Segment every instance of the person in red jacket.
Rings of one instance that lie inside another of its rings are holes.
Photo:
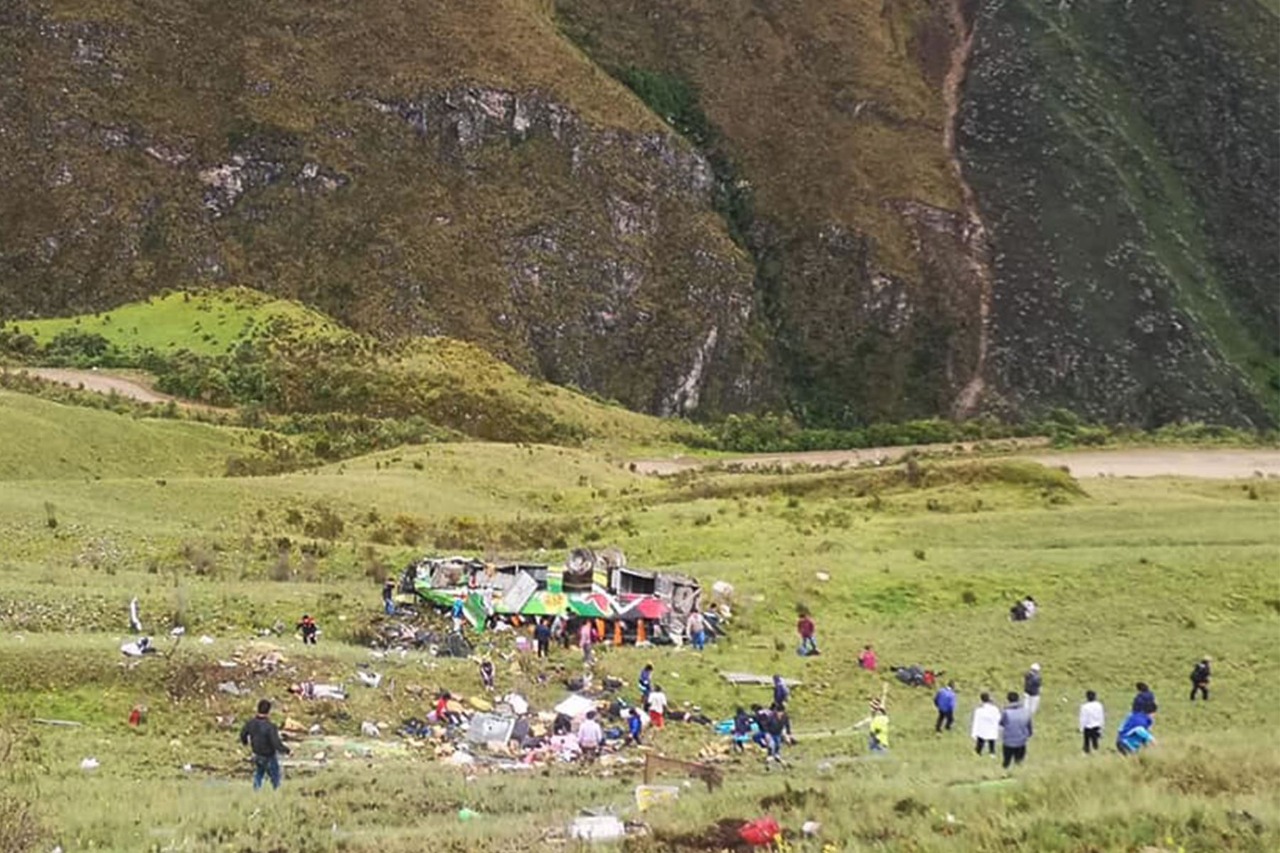
[[[799,651],[800,656],[817,655],[821,654],[816,644],[816,626],[810,614],[806,612],[801,614],[797,624],[797,630],[801,640]]]

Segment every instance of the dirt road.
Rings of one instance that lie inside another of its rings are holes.
[[[86,390],[107,394],[114,392],[120,396],[146,403],[165,403],[174,398],[158,393],[134,381],[90,370],[85,370],[54,368],[22,368],[19,372],[27,374],[33,377],[73,387],[82,387]]]
[[[986,448],[1007,448],[1007,455],[1051,466],[1068,468],[1073,476],[1082,478],[1175,476],[1222,479],[1246,478],[1258,475],[1280,478],[1280,449],[1199,449],[1127,448],[1093,451],[1045,451],[1046,439],[1020,439],[1004,442],[987,442]],[[876,448],[858,450],[746,455],[711,460],[687,457],[636,461],[635,470],[642,473],[666,475],[716,464],[740,466],[744,468],[788,467],[801,465],[854,467],[862,464],[890,462],[910,451],[936,452],[957,447],[972,450],[974,445],[947,445]]]

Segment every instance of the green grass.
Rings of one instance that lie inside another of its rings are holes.
[[[274,322],[284,322],[300,334],[323,337],[340,334],[341,329],[332,320],[295,302],[274,298],[246,288],[232,288],[227,290],[170,293],[95,314],[17,322],[9,327],[30,335],[39,343],[47,344],[60,334],[69,331],[101,335],[121,350],[128,352],[149,349],[161,353],[171,353],[184,349],[200,355],[218,355],[227,352],[239,342],[267,333]]]
[[[130,477],[219,476],[223,471],[229,456],[255,456],[257,435],[254,431],[171,420],[137,418],[100,410],[60,404],[0,389],[0,480],[55,479],[93,479]]]
[[[13,758],[0,770],[8,791],[34,802],[46,846],[86,849],[474,850],[543,849],[542,836],[584,807],[628,807],[638,772],[630,766],[591,776],[565,766],[464,779],[418,750],[360,761],[340,757],[319,773],[292,772],[281,795],[251,795],[241,754],[214,715],[245,715],[256,695],[277,696],[286,715],[353,737],[363,719],[392,723],[425,710],[415,691],[476,692],[475,664],[409,657],[372,661],[388,680],[378,692],[357,687],[345,708],[290,702],[284,688],[298,677],[350,679],[369,652],[353,643],[378,616],[376,572],[435,548],[433,538],[473,534],[477,553],[561,560],[565,548],[538,544],[539,537],[621,544],[636,565],[667,566],[738,588],[732,637],[699,657],[687,651],[607,649],[599,669],[630,681],[647,659],[676,703],[697,702],[717,717],[765,695],[755,688],[730,688],[715,673],[726,668],[800,677],[792,714],[801,739],[787,771],[765,772],[756,756],[730,763],[724,790],[685,789],[677,805],[645,816],[656,835],[627,850],[693,850],[678,840],[719,820],[773,813],[790,829],[816,818],[834,849],[1078,851],[1088,849],[1265,850],[1279,842],[1280,811],[1271,788],[1280,754],[1265,738],[1280,720],[1269,692],[1280,672],[1270,652],[1280,622],[1276,527],[1280,485],[1273,481],[1091,480],[1076,484],[1060,473],[1018,462],[923,463],[919,472],[702,473],[664,480],[644,478],[596,452],[534,446],[454,444],[390,451],[303,474],[248,480],[204,479],[29,480],[0,494],[0,741],[13,740]],[[867,762],[861,736],[818,736],[858,721],[882,681],[851,666],[852,656],[873,641],[884,664],[919,663],[943,668],[961,687],[963,729],[977,691],[1012,689],[1033,659],[1045,665],[1046,693],[1029,762],[1007,785],[992,761],[973,758],[963,732],[935,738],[928,694],[890,686],[894,747],[891,759]],[[1156,749],[1136,760],[1078,755],[1073,715],[1084,688],[1100,691],[1114,726],[1139,678],[1152,682],[1162,703]],[[252,696],[233,698],[214,689],[227,673],[216,666],[278,619],[291,624],[303,610],[317,613],[325,633],[317,650],[280,638],[293,671],[259,678],[238,676]],[[158,635],[179,615],[189,631],[173,658],[118,667],[127,601],[135,594]],[[575,670],[574,656],[557,654],[545,685],[529,661],[516,672],[500,657],[499,685],[523,690],[542,709],[561,698],[557,669]],[[1183,694],[1191,661],[1208,652],[1215,657],[1214,702],[1191,707]],[[805,660],[793,655],[796,604],[815,612],[824,656]],[[663,751],[689,756],[716,740],[700,730],[672,726],[655,740]],[[1029,591],[1043,604],[1032,623],[1008,623],[1007,605]],[[292,581],[271,581],[281,537],[289,538]],[[138,701],[150,707],[148,723],[135,733],[123,721]],[[79,720],[79,730],[34,726],[32,716]],[[462,805],[485,815],[473,824],[456,820]],[[57,506],[58,529],[45,525],[44,502]],[[77,768],[87,754],[103,762],[93,775]],[[340,531],[317,534],[324,517],[340,519]]]

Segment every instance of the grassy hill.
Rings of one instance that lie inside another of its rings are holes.
[[[27,363],[151,370],[160,391],[211,405],[256,407],[276,415],[340,415],[386,421],[401,430],[415,421],[437,431],[496,441],[536,441],[573,444],[594,441],[623,445],[671,442],[697,430],[677,422],[661,420],[524,375],[476,345],[439,337],[388,344],[345,328],[296,302],[274,299],[246,288],[176,294],[123,306],[111,313],[14,323],[4,328],[0,341],[11,357]]]
[[[13,752],[0,817],[10,839],[22,823],[43,841],[127,851],[160,836],[175,845],[208,850],[210,837],[249,846],[305,844],[318,850],[452,850],[551,849],[542,836],[584,807],[630,807],[639,769],[553,765],[536,776],[480,772],[465,784],[427,748],[399,749],[392,735],[358,761],[331,747],[324,768],[289,771],[281,797],[252,796],[241,756],[214,715],[245,715],[259,694],[277,698],[280,713],[356,744],[362,719],[389,724],[423,713],[427,696],[442,687],[467,695],[479,689],[473,663],[411,654],[372,660],[362,641],[379,612],[377,577],[422,552],[448,550],[559,560],[570,544],[619,542],[635,564],[670,567],[737,587],[733,633],[700,656],[683,649],[604,649],[596,672],[630,680],[646,660],[677,704],[696,703],[717,719],[765,692],[726,685],[718,670],[777,672],[802,680],[790,707],[798,739],[784,768],[765,768],[754,753],[728,760],[723,790],[683,789],[678,803],[644,815],[654,835],[637,850],[696,850],[717,822],[773,813],[793,833],[805,819],[822,821],[822,839],[838,851],[885,845],[930,849],[1074,851],[1082,849],[1261,850],[1275,846],[1280,817],[1269,787],[1280,758],[1258,735],[1278,722],[1266,688],[1280,673],[1265,651],[1276,629],[1273,520],[1280,493],[1270,481],[1094,480],[1076,484],[1060,472],[1003,463],[927,463],[910,478],[891,471],[695,474],[666,481],[639,477],[598,455],[569,449],[461,444],[386,452],[312,473],[248,480],[187,478],[164,489],[150,480],[48,480],[0,490],[0,720]],[[1006,778],[990,759],[976,759],[963,730],[977,692],[1013,689],[1032,660],[1044,666],[1046,693],[1028,763]],[[961,688],[960,732],[935,736],[930,694],[889,684],[893,747],[887,759],[867,761],[862,735],[848,731],[883,680],[849,663],[865,642],[876,645],[882,664],[918,663],[943,669]],[[1154,685],[1161,705],[1156,747],[1138,759],[1080,755],[1074,712],[1085,688],[1099,690],[1115,726],[1139,677]],[[258,677],[220,667],[277,619],[289,624],[304,610],[318,615],[324,634],[315,650],[283,636],[286,670]],[[548,667],[510,655],[510,637],[493,640],[501,689],[518,689],[542,709],[564,697],[558,678],[576,672],[576,654],[556,649]],[[144,622],[160,635],[177,619],[189,634],[173,656],[121,669],[117,649],[129,597],[139,595]],[[695,726],[674,724],[649,739],[667,754],[692,756],[722,740]],[[353,683],[343,705],[297,702],[284,689],[300,676]],[[1183,692],[1191,661],[1213,654],[1216,678],[1211,703],[1190,705]],[[794,608],[802,602],[817,616],[821,658],[794,656]],[[1007,604],[1030,591],[1043,605],[1034,622],[1009,623]],[[353,671],[366,663],[385,676],[378,691],[354,685]],[[133,732],[123,722],[138,701],[150,706],[146,725]],[[83,728],[38,727],[31,717],[78,720]],[[249,695],[230,697],[215,685],[234,676]],[[45,525],[44,502],[56,504],[61,524]],[[103,763],[92,775],[77,766],[86,754]],[[466,805],[484,816],[468,824],[455,816]]]
[[[0,444],[0,480],[95,479],[201,476],[221,476],[230,456],[258,456],[257,435],[251,431],[174,420],[140,419],[112,412],[60,404],[0,389],[0,432],[6,437]]]
[[[244,288],[230,288],[225,290],[168,293],[139,302],[122,305],[110,311],[88,315],[15,322],[8,327],[15,335],[30,335],[37,344],[47,345],[61,334],[69,332],[99,336],[126,353],[148,350],[169,354],[184,350],[200,355],[216,355],[229,352],[237,343],[267,334],[277,322],[314,337],[336,335],[340,328],[332,320],[295,302],[278,299]]]

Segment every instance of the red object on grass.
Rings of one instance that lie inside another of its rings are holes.
[[[764,846],[772,844],[775,840],[781,836],[781,829],[778,823],[771,817],[766,816],[746,823],[739,830],[739,837],[748,844],[754,846]]]
[[[139,708],[135,707],[131,711],[128,720],[128,725],[136,727],[141,723],[141,713]]]

